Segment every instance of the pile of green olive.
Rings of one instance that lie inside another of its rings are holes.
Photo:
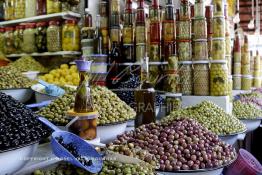
[[[195,106],[186,108],[187,109],[182,109],[174,111],[168,116],[161,121],[163,123],[167,123],[171,122],[176,119],[183,118],[191,118],[197,120],[198,122],[209,130],[218,135],[224,135],[237,133],[245,131],[246,128],[244,124],[237,118],[236,117],[226,113],[224,110],[212,102],[205,101]]]
[[[95,110],[97,110],[99,114],[98,125],[112,124],[112,123],[128,121],[129,120],[134,119],[135,115],[136,115],[135,111],[124,102],[115,94],[111,91],[105,87],[96,86],[91,88]],[[55,100],[49,105],[41,110],[37,113],[45,117],[58,125],[65,125],[69,122],[67,121],[66,114],[70,108],[73,108],[75,98],[74,93],[71,92]]]
[[[33,84],[31,80],[30,80],[26,77],[22,75],[22,73],[15,68],[8,66],[6,67],[0,67],[0,89],[4,89],[21,88],[28,88]]]
[[[234,101],[233,104],[233,115],[240,119],[254,119],[261,118],[262,116],[262,111],[255,106],[254,104],[250,103],[244,103],[238,100],[239,101]]]

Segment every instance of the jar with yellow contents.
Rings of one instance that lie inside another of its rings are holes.
[[[80,30],[77,24],[77,20],[66,20],[62,30],[62,47],[63,51],[79,51],[80,47]]]
[[[204,60],[202,61],[194,61],[193,64],[194,69],[193,73],[194,83],[194,95],[198,95],[207,96],[209,95],[209,78],[210,74],[209,69],[209,61]]]
[[[211,96],[224,96],[228,95],[228,74],[227,61],[225,60],[213,60],[212,62],[211,60],[210,78],[210,92]]]
[[[252,82],[252,76],[250,75],[242,75],[241,86],[241,90],[251,90]]]
[[[47,14],[58,13],[62,11],[62,6],[61,1],[57,0],[47,0]]]

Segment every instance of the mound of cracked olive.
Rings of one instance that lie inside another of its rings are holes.
[[[152,123],[147,125],[143,125],[133,131],[127,132],[121,135],[111,144],[118,145],[129,143],[148,151],[156,157],[160,166],[159,170],[166,171],[194,170],[219,167],[227,164],[236,158],[236,153],[232,146],[224,143],[214,134],[203,127],[195,121],[191,119],[177,119],[168,124]]]
[[[262,116],[262,111],[255,106],[254,104],[250,103],[244,103],[238,100],[239,101],[234,101],[233,104],[233,115],[240,119],[254,119],[261,118]]]
[[[15,100],[10,96],[0,92],[0,151],[3,151],[16,148],[25,145],[37,142],[42,138],[48,136],[48,129],[40,122],[39,122],[37,118],[38,116],[31,111],[31,110],[26,108],[23,104]]]
[[[172,112],[172,113],[161,121],[163,123],[167,123],[171,122],[176,119],[181,118],[191,118],[196,120],[202,125],[214,133],[218,135],[224,135],[237,133],[245,131],[246,129],[245,125],[238,119],[234,116],[228,114],[221,108],[215,104],[211,102],[207,101],[203,101],[203,102],[195,106],[177,110]]]
[[[99,112],[98,124],[103,125],[113,123],[126,121],[134,118],[136,114],[135,111],[124,102],[119,99],[116,94],[115,94],[111,91],[105,87],[96,86],[91,89],[92,91],[92,95],[95,109]],[[47,118],[58,125],[65,125],[69,122],[66,118],[66,114],[71,107],[72,109],[74,102],[75,98],[73,93],[69,93],[55,100],[49,105],[45,108],[43,108],[37,113]]]
[[[122,175],[120,174],[127,175],[132,175],[136,174],[143,175],[154,175],[154,169],[146,164],[142,163],[138,164],[130,164],[122,163],[115,161],[104,161],[103,167],[101,171],[96,175]],[[94,175],[84,170],[69,164],[60,164],[59,166],[52,170],[48,170],[44,171],[40,170],[36,170],[32,175]]]
[[[19,88],[28,88],[33,84],[31,80],[24,76],[23,76],[21,72],[12,67],[8,66],[4,67],[0,67],[0,89],[4,89]]]
[[[47,69],[33,58],[30,56],[24,56],[15,61],[10,64],[10,66],[11,66],[16,69],[22,72],[33,71],[38,71],[42,73],[47,72]]]

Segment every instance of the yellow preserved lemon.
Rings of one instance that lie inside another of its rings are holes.
[[[63,25],[62,34],[62,47],[63,51],[79,51],[80,49],[80,30],[78,26],[76,25],[77,21],[75,20],[66,20],[64,27]]]

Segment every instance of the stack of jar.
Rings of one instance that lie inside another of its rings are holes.
[[[250,90],[252,85],[252,78],[250,68],[250,56],[248,40],[248,36],[246,34],[244,37],[244,43],[242,47],[241,48],[241,72],[242,76],[241,83],[241,89],[244,90]]]
[[[235,37],[234,46],[233,53],[234,51],[233,58],[234,58],[233,61],[233,89],[236,90],[241,90],[241,49],[240,36],[238,33]]]
[[[256,51],[256,56],[254,58],[254,64],[253,68],[254,66],[253,77],[253,87],[258,88],[262,87],[261,86],[261,79],[260,74],[261,72],[260,68],[261,70],[260,64],[261,64],[260,60],[260,56],[258,51]]]
[[[207,33],[208,49],[208,55],[209,59],[211,57],[212,49],[212,35],[213,31],[212,27],[213,13],[213,6],[211,5],[207,6],[205,8],[205,15],[207,23]]]
[[[193,47],[194,53],[193,61],[194,71],[193,75],[194,79],[194,95],[198,95],[207,96],[209,95],[209,60],[208,53],[207,32],[207,24],[205,16],[205,10],[204,1],[202,0],[198,0],[195,4],[195,8],[194,10],[195,14],[193,22],[194,36]]]
[[[231,63],[232,65],[231,53],[232,49],[231,48],[231,43],[230,28],[230,22],[228,18],[228,7],[226,2],[225,7],[225,11],[224,9],[225,13],[225,52],[228,68],[229,75],[231,75],[232,69]]]
[[[222,0],[213,0],[213,5],[214,9],[213,10],[214,14],[212,26],[213,30],[212,45],[212,55],[211,53],[212,59],[211,63],[210,76],[210,95],[213,96],[224,96],[228,95],[228,72],[227,61],[225,55],[225,26],[224,5],[224,1]]]
[[[179,67],[179,71],[180,83],[181,93],[184,95],[192,95],[193,93],[193,76],[192,63],[191,32],[191,19],[189,1],[187,0],[181,0],[181,4],[180,7],[179,12],[177,15],[178,24],[177,39],[177,43],[178,49],[177,47],[178,53]]]
[[[108,54],[109,52],[109,32],[108,28],[109,24],[108,26],[109,21],[108,16],[109,14],[108,9],[109,9],[108,7],[109,5],[107,1],[101,1],[99,7],[99,13],[101,17],[100,26],[101,31],[103,39],[103,46],[102,50],[103,54]]]

